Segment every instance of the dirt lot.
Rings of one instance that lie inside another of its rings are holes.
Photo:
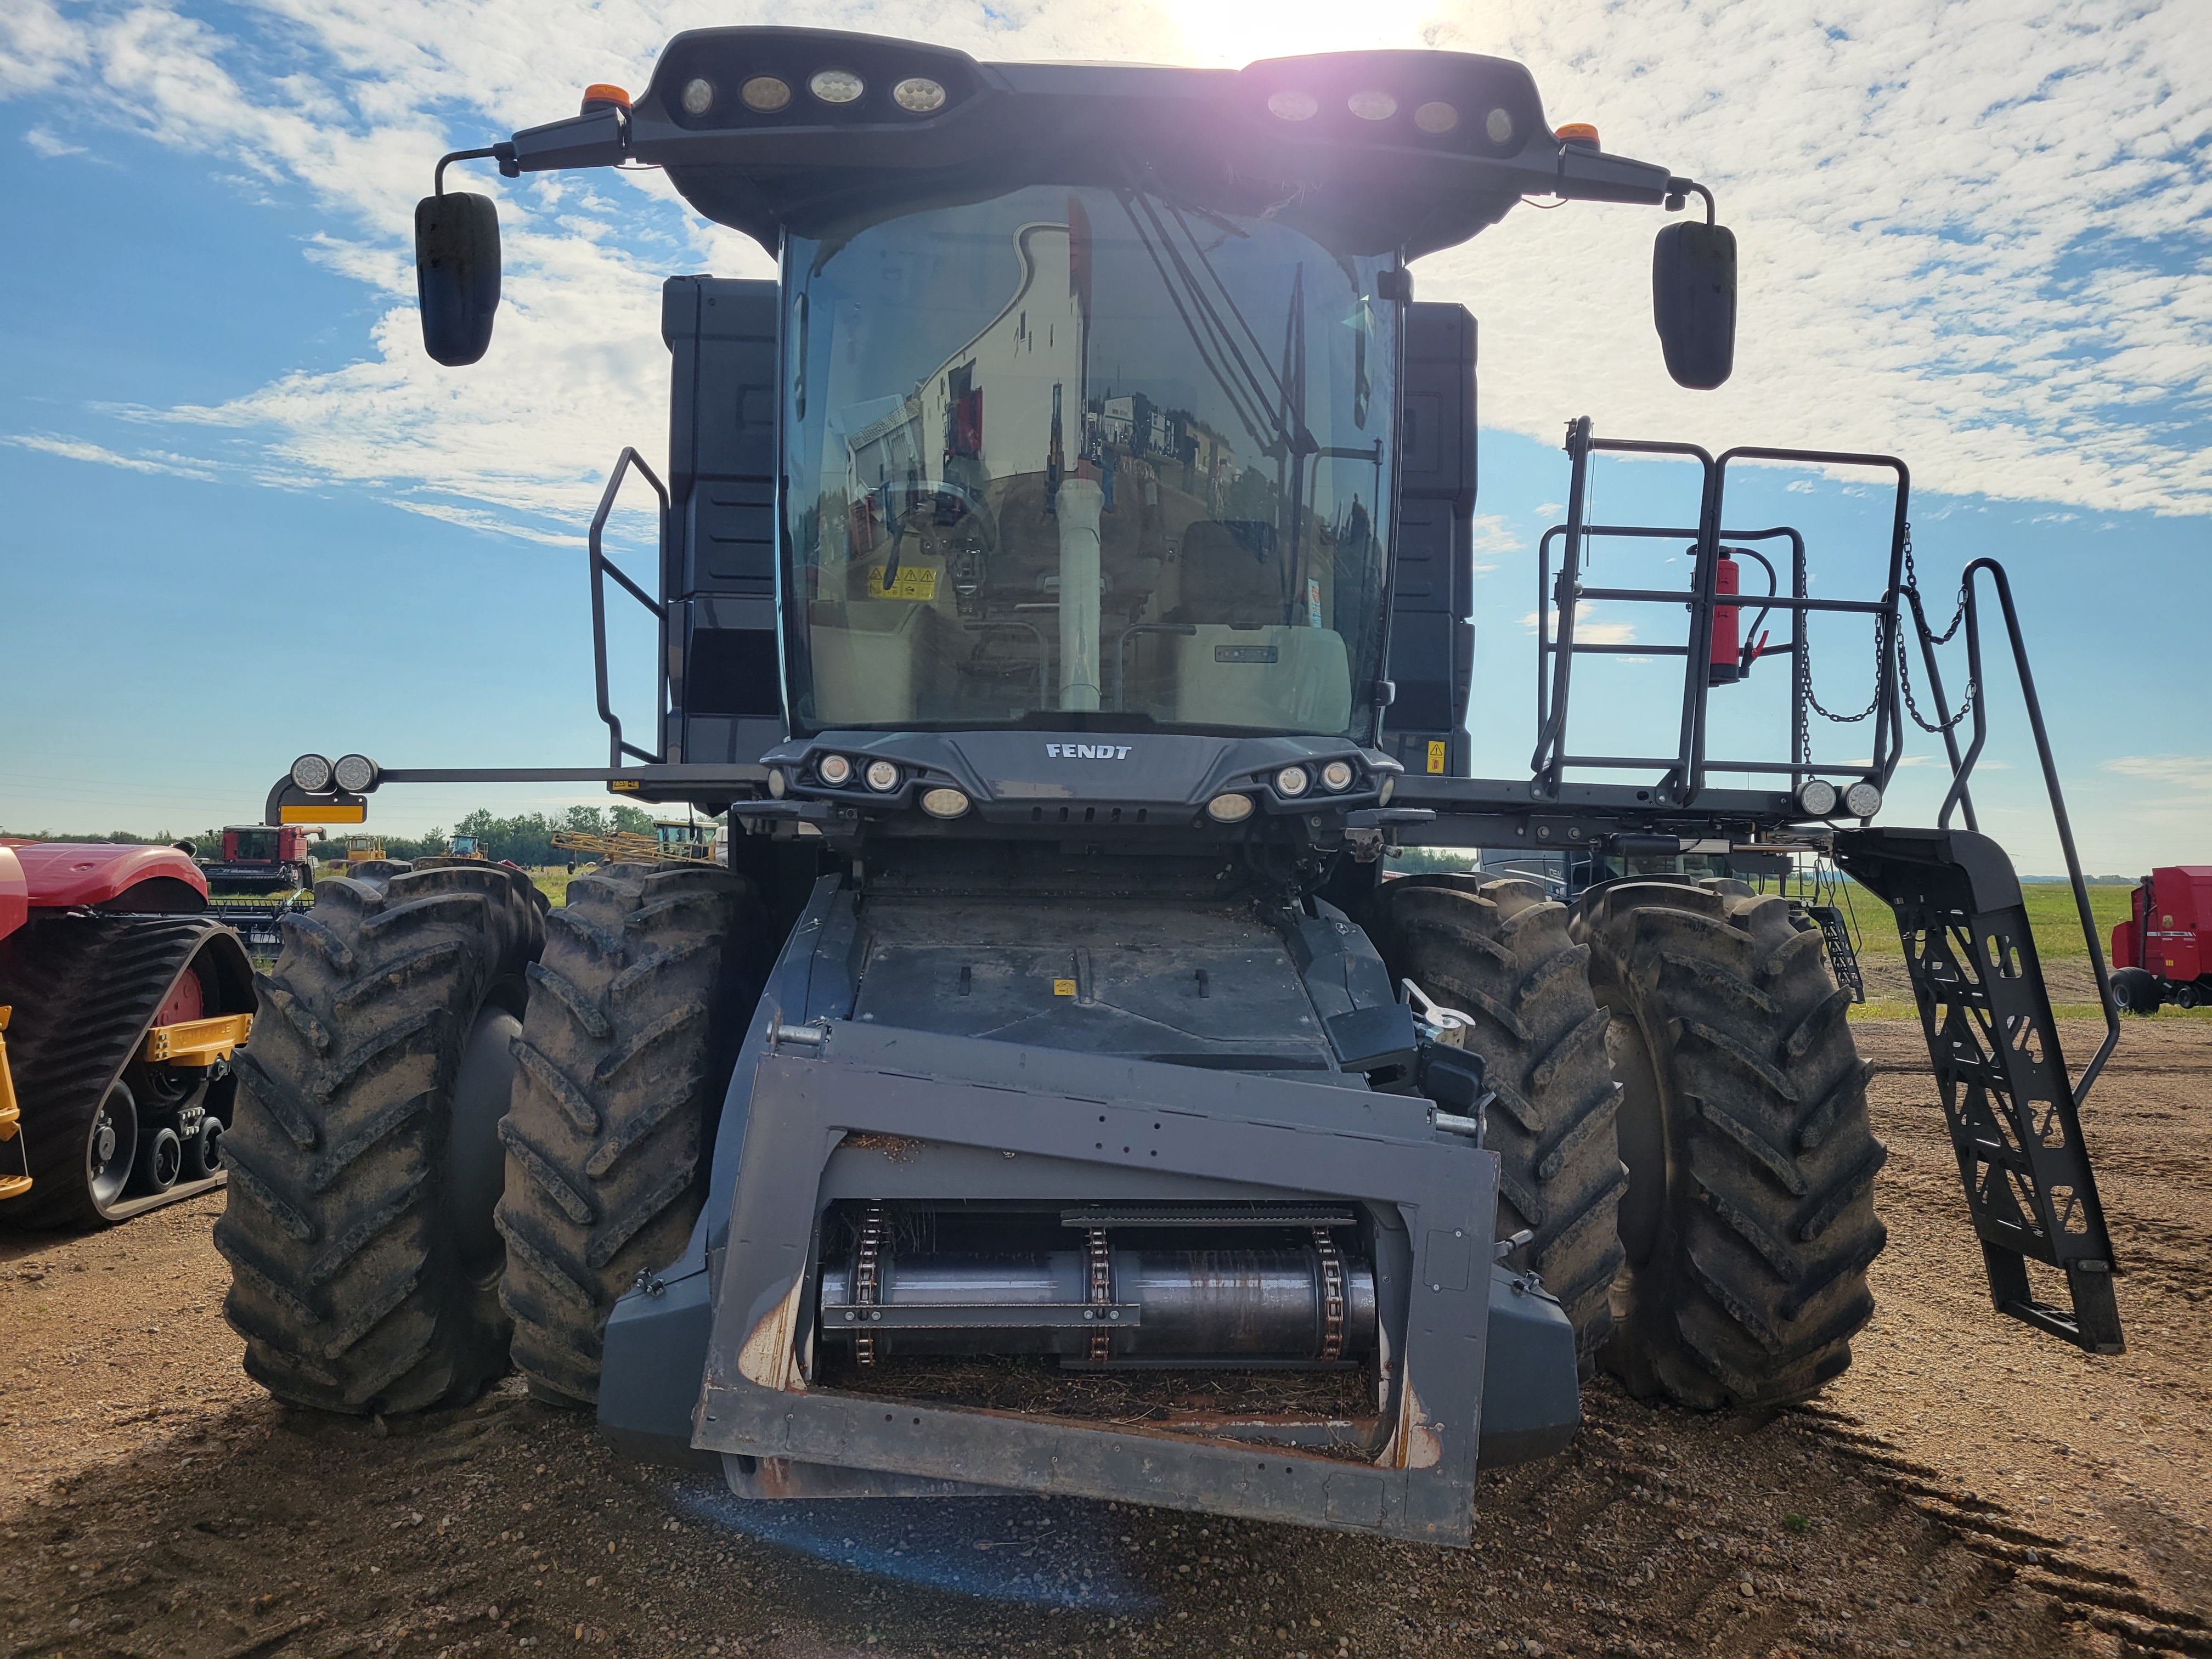
[[[1575,1450],[1550,1464],[1486,1478],[1477,1548],[1464,1553],[1066,1500],[746,1506],[709,1479],[623,1463],[580,1421],[505,1389],[436,1419],[382,1424],[322,1419],[272,1406],[244,1380],[218,1308],[226,1275],[207,1237],[218,1195],[94,1237],[0,1239],[0,1655],[324,1656],[597,1651],[811,1659],[848,1654],[1224,1656],[1718,1654],[1737,1656],[2212,1652],[2212,1376],[2204,1344],[2212,1291],[2212,1024],[2136,1024],[2092,1103],[2089,1130],[2117,1238],[2129,1354],[2090,1359],[1990,1315],[1916,1030],[1873,1022],[1855,1029],[1883,1071],[1875,1084],[1892,1244],[1875,1272],[1881,1310],[1850,1372],[1811,1405],[1765,1420],[1703,1419],[1637,1406],[1601,1385]]]

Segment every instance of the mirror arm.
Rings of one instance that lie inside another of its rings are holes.
[[[520,168],[516,162],[514,146],[509,143],[501,143],[487,148],[452,152],[441,157],[434,171],[434,195],[444,196],[443,176],[447,165],[453,161],[495,158],[499,163],[501,175],[511,178],[520,176]]]
[[[1716,222],[1717,208],[1712,192],[1706,187],[1692,180],[1674,176],[1668,180],[1668,193],[1665,205],[1668,211],[1679,211],[1685,205],[1687,194],[1693,191],[1704,198],[1707,216],[1706,223],[1711,226]]]

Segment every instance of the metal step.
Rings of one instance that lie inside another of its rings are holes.
[[[1993,840],[1970,830],[1869,828],[1837,835],[1836,863],[1893,906],[1975,1229],[1980,1239],[1996,1310],[2094,1353],[2118,1354],[2124,1350],[2112,1284],[2112,1250],[2077,1118],[2075,1087],[2067,1070],[2018,880],[2004,852]],[[2071,1310],[2036,1299],[2027,1265],[2032,1260],[2060,1270],[2070,1291]]]
[[[1835,976],[1842,988],[1850,992],[1854,1003],[1863,1004],[1867,1000],[1863,979],[1848,927],[1840,908],[1832,904],[1808,903],[1801,906],[1805,915],[1820,927]]]

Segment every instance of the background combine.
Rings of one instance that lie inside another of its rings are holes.
[[[416,222],[425,343],[448,365],[484,356],[499,296],[494,204],[442,187],[458,160],[517,173],[643,163],[781,260],[778,282],[674,277],[662,293],[672,374],[668,479],[624,448],[588,536],[605,768],[424,771],[302,755],[271,806],[413,781],[583,781],[729,819],[726,860],[618,846],[551,911],[520,872],[459,858],[357,865],[290,919],[244,1078],[222,1248],[250,1374],[288,1401],[384,1414],[465,1400],[508,1367],[641,1452],[714,1462],[740,1498],[1051,1492],[1467,1544],[1477,1470],[1564,1449],[1600,1364],[1642,1395],[1710,1410],[1797,1401],[1842,1371],[1870,1314],[1881,1144],[1826,938],[1808,910],[1727,873],[1826,857],[1893,904],[1996,1309],[2094,1354],[2119,1350],[2111,1253],[2075,1108],[2112,1045],[2069,1073],[2009,860],[1975,825],[1971,777],[1986,735],[1984,596],[1999,604],[2085,926],[2087,902],[2003,572],[1970,568],[1951,631],[1929,625],[1911,554],[1909,469],[1893,456],[1618,439],[1570,424],[1565,514],[1539,550],[1539,726],[1528,776],[1470,776],[1475,322],[1461,307],[1415,302],[1408,261],[1472,237],[1530,195],[1702,212],[1658,234],[1653,316],[1670,373],[1686,387],[1719,386],[1733,363],[1735,245],[1704,186],[1550,122],[1519,64],[1451,52],[1342,53],[1216,70],[981,63],[941,47],[799,29],[724,28],[677,36],[641,97],[595,85],[577,115],[442,161]],[[1743,527],[1729,492],[1753,466],[1863,479],[1889,504],[1868,592],[1814,579],[1802,527]],[[1951,785],[1936,827],[1876,826],[1904,746],[1908,656],[1945,708],[1936,644],[1961,635],[1975,695],[1942,726]],[[1395,848],[1589,849],[1605,875],[1557,897],[1539,881],[1382,876]],[[1668,458],[1697,483],[1689,522],[1595,522],[1593,471],[1619,455]],[[1871,632],[1876,684],[1860,736],[1830,740],[1808,678],[1815,629]],[[1629,649],[1576,631],[1591,600],[1679,620],[1682,637],[1632,647],[1680,682],[1626,693],[1589,659]],[[610,578],[658,631],[647,726],[617,716],[605,644]],[[657,580],[631,579],[602,542],[619,489],[635,478],[658,498]],[[1597,544],[1674,551],[1643,586],[1599,586]]]
[[[0,1224],[49,1229],[117,1220],[210,1188],[223,1178],[222,1139],[232,1119],[236,1079],[229,1063],[252,1026],[255,1000],[252,969],[238,936],[207,908],[206,879],[187,854],[173,848],[15,842],[0,844],[0,1009],[6,1010],[4,1062],[21,1115],[16,1142],[30,1187],[0,1199]]]

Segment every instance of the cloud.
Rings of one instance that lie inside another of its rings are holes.
[[[1632,623],[1595,621],[1591,618],[1595,607],[1593,602],[1583,599],[1577,605],[1574,633],[1576,643],[1589,645],[1624,645],[1636,642],[1635,625]],[[1520,626],[1525,631],[1534,634],[1538,625],[1538,614],[1533,610],[1520,617]]]
[[[2120,756],[2102,763],[2102,770],[2195,790],[2212,790],[2212,755]]]
[[[48,160],[88,154],[87,147],[66,142],[44,127],[33,127],[24,133],[24,142],[40,155]]]
[[[1662,218],[1651,210],[1585,204],[1512,215],[1471,244],[1424,261],[1423,297],[1466,301],[1482,316],[1485,422],[1542,438],[1587,410],[1603,432],[1818,445],[1906,453],[1923,488],[2106,511],[2212,514],[2212,40],[2197,0],[1963,0],[1912,9],[1886,0],[1786,0],[1721,9],[1662,0],[1571,8],[1540,0],[1387,0],[1348,20],[1320,0],[948,8],[908,0],[816,0],[795,11],[760,0],[281,0],[237,9],[200,0],[17,0],[0,10],[0,100],[62,89],[78,136],[101,122],[194,155],[297,218],[305,254],[380,300],[353,364],[288,375],[224,403],[138,413],[179,433],[221,429],[259,445],[268,481],[331,483],[520,521],[578,521],[620,442],[665,429],[657,278],[673,270],[766,275],[757,247],[691,216],[658,174],[543,175],[500,186],[507,293],[490,359],[467,374],[437,371],[420,351],[409,261],[412,207],[436,154],[565,113],[589,81],[641,84],[667,37],[696,23],[796,22],[933,39],[986,58],[1169,60],[1214,64],[1328,47],[1429,46],[1510,55],[1529,64],[1554,118],[1596,118],[1609,148],[1664,161],[1713,185],[1742,248],[1742,324],[1735,381],[1717,394],[1683,393],[1665,379],[1650,329],[1644,248]],[[1486,550],[1510,551],[1505,527],[1488,520]],[[70,145],[41,126],[26,142]]]
[[[96,444],[76,439],[42,434],[10,434],[0,439],[8,444],[64,458],[120,468],[142,473],[166,475],[210,482],[217,475],[194,458],[159,453],[150,457],[125,455]]]

